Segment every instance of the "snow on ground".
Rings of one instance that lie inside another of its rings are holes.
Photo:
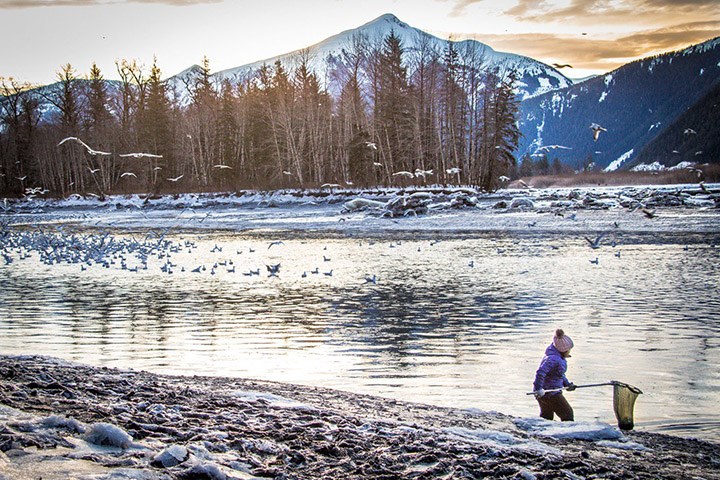
[[[586,229],[593,226],[576,220],[587,211],[593,211],[587,220],[594,223],[622,221],[628,229],[673,230],[685,216],[694,215],[698,229],[706,232],[708,223],[715,223],[720,201],[720,184],[687,184],[632,187],[606,187],[535,189],[505,189],[489,194],[479,192],[471,188],[418,187],[400,189],[246,192],[235,194],[188,194],[162,197],[146,202],[138,196],[113,196],[101,200],[96,198],[51,200],[36,198],[9,202],[0,216],[0,225],[77,225],[90,228],[137,229],[182,229],[261,231],[265,230],[322,231],[384,233],[402,230],[425,231],[492,231],[527,230],[528,221],[538,221],[537,230],[569,231]],[[642,209],[673,208],[669,215],[659,215],[651,222],[645,221]]]

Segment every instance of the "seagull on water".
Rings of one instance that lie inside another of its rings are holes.
[[[68,141],[74,141],[78,143],[84,147],[90,155],[97,156],[95,155],[108,156],[113,154],[109,152],[104,152],[95,150],[90,147],[77,137],[67,137],[59,142],[57,145],[58,147]]]
[[[377,279],[375,274],[373,274],[372,277],[368,276],[365,277],[365,283],[370,283],[375,284],[377,283]]]
[[[597,141],[599,137],[601,131],[606,132],[607,132],[607,129],[596,123],[592,123],[589,128],[593,131],[593,135],[594,141]]]

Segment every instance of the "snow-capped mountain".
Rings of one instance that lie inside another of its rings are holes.
[[[392,14],[385,14],[357,28],[341,32],[309,47],[237,67],[217,72],[212,76],[218,81],[228,79],[235,81],[245,78],[264,64],[271,66],[278,60],[287,68],[293,68],[297,63],[301,52],[306,51],[310,60],[310,65],[322,80],[327,78],[327,69],[338,62],[343,48],[348,49],[354,37],[361,36],[372,42],[380,41],[392,32],[399,37],[408,57],[418,54],[423,45],[432,47],[441,54],[450,40],[441,39],[404,23]],[[459,55],[473,55],[479,57],[487,70],[497,68],[502,73],[512,71],[516,71],[518,92],[522,98],[529,98],[550,91],[570,86],[574,83],[551,66],[530,58],[510,53],[497,52],[487,45],[474,40],[463,40],[454,42]],[[193,66],[167,80],[181,90],[199,71],[199,66]]]
[[[559,145],[566,148],[544,149],[550,159],[557,158],[562,162],[576,167],[590,162],[609,171],[634,165],[645,146],[675,122],[680,116],[720,83],[720,36],[686,49],[643,59],[625,65],[607,74],[590,79],[567,88],[544,94],[522,101],[519,124],[523,135],[518,154],[543,155],[542,146]],[[607,129],[595,141],[590,125],[596,123]],[[683,151],[682,145],[675,145],[673,149]],[[712,125],[717,136],[720,126]]]

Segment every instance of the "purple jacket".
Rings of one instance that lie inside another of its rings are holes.
[[[537,371],[533,387],[534,392],[540,389],[548,390],[565,387],[571,384],[565,376],[567,369],[567,364],[566,360],[555,346],[551,344],[547,348],[544,356]],[[552,392],[548,394],[556,394],[561,392]]]

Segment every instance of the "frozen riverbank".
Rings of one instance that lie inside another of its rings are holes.
[[[616,229],[639,232],[668,232],[717,233],[720,215],[720,184],[694,185],[544,189],[507,189],[485,194],[472,188],[447,188],[439,186],[407,189],[337,190],[295,190],[266,192],[248,191],[234,193],[188,194],[151,198],[136,196],[81,197],[76,195],[63,199],[49,199],[34,197],[2,201],[0,219],[15,225],[78,225],[95,228],[132,229],[155,228],[179,230],[228,230],[265,233],[285,231],[303,235],[334,232],[343,235],[384,235],[410,231],[431,234],[454,234],[507,231],[535,233],[542,232],[583,232]]]
[[[605,423],[560,423],[531,418],[515,418],[492,412],[442,408],[312,387],[228,378],[160,376],[144,372],[89,367],[38,356],[0,356],[0,479],[53,478],[113,479],[266,478],[501,478],[720,478],[720,445],[656,434],[623,432]]]

